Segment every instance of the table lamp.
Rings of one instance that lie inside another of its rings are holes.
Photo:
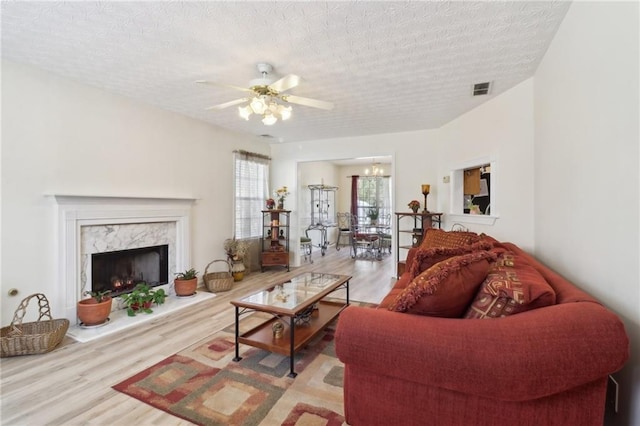
[[[427,208],[427,197],[430,191],[430,185],[428,184],[423,184],[421,185],[422,193],[424,196],[424,206],[423,213],[429,213],[428,209]]]

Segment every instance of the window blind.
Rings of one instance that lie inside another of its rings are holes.
[[[234,157],[235,189],[234,194],[235,225],[234,234],[237,239],[261,238],[262,232],[262,211],[265,207],[265,201],[269,196],[269,172],[270,158],[264,155],[242,151],[234,151]]]

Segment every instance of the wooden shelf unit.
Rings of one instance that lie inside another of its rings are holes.
[[[289,242],[290,220],[290,210],[285,210],[273,209],[271,210],[262,210],[263,216],[262,246],[261,259],[261,271],[264,271],[265,267],[276,266],[281,266],[286,267],[288,272],[290,269]]]
[[[441,228],[442,218],[443,213],[421,212],[414,213],[412,212],[396,212],[396,240],[396,253],[397,265],[396,276],[398,277],[404,272],[405,268],[406,253],[410,249],[419,246],[422,241],[424,230],[433,227]],[[405,235],[411,234],[411,244],[401,244],[401,235]],[[400,256],[401,250],[406,250],[402,259]]]

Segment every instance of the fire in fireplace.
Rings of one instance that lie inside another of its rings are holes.
[[[91,290],[95,292],[110,290],[112,296],[128,293],[140,282],[146,282],[150,287],[168,284],[168,244],[156,246],[91,254]]]

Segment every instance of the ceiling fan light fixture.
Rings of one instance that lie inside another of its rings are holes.
[[[208,110],[218,110],[248,102],[238,109],[240,117],[248,121],[253,113],[262,117],[264,125],[274,125],[278,119],[287,120],[292,116],[292,108],[289,103],[327,110],[333,110],[333,103],[283,93],[299,85],[300,77],[293,74],[289,74],[277,80],[270,74],[274,68],[269,64],[260,62],[257,66],[261,78],[251,80],[248,88],[202,80],[197,81],[197,83],[218,86],[223,86],[250,93],[249,97],[235,100],[206,108]]]
[[[289,106],[286,107],[282,105],[278,105],[278,112],[280,116],[283,121],[289,119],[291,116],[292,112],[292,108],[293,107]]]
[[[258,97],[254,97],[251,101],[249,105],[254,113],[261,115],[264,114],[267,109],[267,105],[264,100],[263,101],[262,96]]]
[[[250,117],[253,112],[250,106],[248,105],[247,105],[243,107],[239,107],[238,109],[240,117],[248,121]]]
[[[277,117],[274,115],[270,113],[266,113],[268,114],[265,114],[262,120],[263,124],[268,125],[272,125],[276,123],[277,121]]]

